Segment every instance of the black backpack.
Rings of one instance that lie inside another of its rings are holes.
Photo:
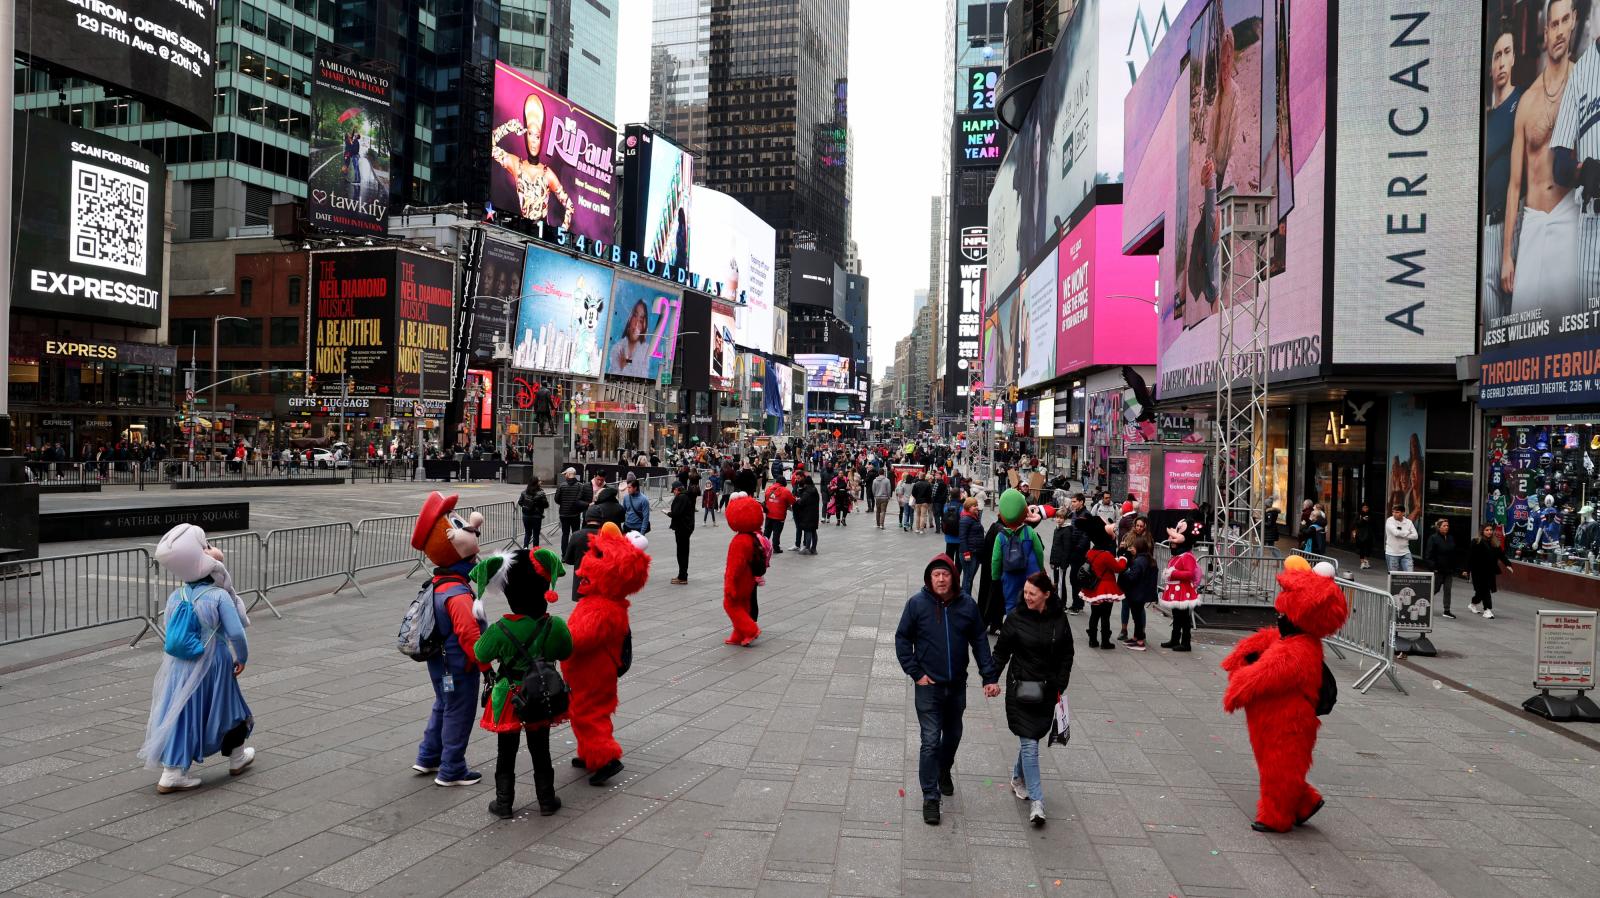
[[[1081,559],[1071,569],[1069,574],[1072,587],[1081,592],[1093,588],[1099,583],[1099,578],[1095,573],[1091,564],[1087,559]]]
[[[768,561],[765,548],[762,543],[761,539],[756,533],[749,533],[754,546],[749,563],[751,574],[755,577],[763,577],[768,569]]]
[[[548,631],[552,625],[549,616],[545,615],[526,644],[519,643],[501,623],[497,624],[518,649],[511,661],[513,666],[519,666],[519,660],[527,661],[528,665],[521,681],[511,695],[512,706],[518,717],[524,724],[553,720],[568,712],[570,698],[569,690],[555,663],[541,658],[529,658],[528,651],[532,644]]]
[[[952,503],[946,505],[942,518],[941,526],[943,534],[953,538],[958,536],[961,510],[959,505]]]
[[[1337,700],[1337,683],[1331,671],[1324,661],[1321,672],[1321,681],[1316,709],[1316,716],[1327,716],[1333,709]]]

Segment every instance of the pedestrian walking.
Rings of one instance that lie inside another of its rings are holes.
[[[532,476],[516,502],[521,514],[524,531],[523,549],[529,547],[536,537],[540,536],[545,513],[550,504],[537,476]]]
[[[495,797],[489,806],[490,813],[505,820],[515,816],[515,760],[524,741],[532,762],[536,797],[541,816],[554,815],[563,804],[555,792],[549,728],[567,719],[566,708],[546,708],[543,695],[523,695],[526,677],[541,662],[549,665],[569,658],[572,652],[572,637],[563,619],[549,613],[549,604],[555,600],[554,582],[566,572],[555,552],[546,548],[526,549],[482,560],[472,571],[481,598],[491,584],[498,586],[510,611],[486,629],[473,646],[474,656],[489,667],[486,676],[491,686],[480,722],[481,728],[497,734],[497,755],[494,775]],[[525,720],[518,707],[531,714],[534,708],[557,712]]]
[[[836,526],[847,526],[848,516],[853,507],[854,493],[849,478],[841,474],[835,481],[832,498],[836,520]]]
[[[781,554],[783,550],[781,544],[785,521],[790,509],[795,504],[795,495],[785,484],[778,480],[768,487],[763,497],[762,503],[764,510],[764,534],[772,544],[774,554]]]
[[[797,544],[799,554],[817,555],[817,532],[822,501],[820,494],[810,475],[806,473],[801,475],[791,512],[797,529]]]
[[[899,517],[900,529],[904,532],[909,532],[912,528],[914,512],[913,479],[910,474],[902,474],[899,481],[896,485],[893,493],[896,501]]]
[[[1359,559],[1360,570],[1370,569],[1370,558],[1377,529],[1377,525],[1369,503],[1363,501],[1360,506],[1351,536]]]
[[[963,510],[959,520],[957,544],[958,554],[951,557],[960,559],[962,591],[969,595],[973,595],[974,581],[983,558],[982,551],[985,535],[982,519],[982,511],[977,499],[969,496],[963,502]]]
[[[211,547],[202,528],[182,523],[167,532],[156,547],[155,559],[182,584],[169,595],[163,619],[166,625],[164,652],[154,681],[145,737],[137,756],[148,770],[161,769],[157,792],[167,794],[194,789],[202,784],[200,777],[189,776],[189,768],[212,754],[228,757],[230,775],[238,776],[254,761],[255,749],[244,745],[253,730],[254,718],[237,682],[248,661],[247,614],[232,585],[221,550]]]
[[[997,517],[985,531],[977,578],[978,586],[977,598],[982,619],[989,635],[998,635],[1004,616],[1004,594],[1000,581],[994,576],[992,560],[1004,526]]]
[[[885,529],[885,517],[891,490],[890,478],[885,474],[878,474],[872,478],[870,489],[876,514],[876,527],[881,530]]]
[[[690,543],[695,527],[695,510],[698,488],[698,475],[692,475],[689,484],[674,484],[672,501],[667,511],[670,522],[669,528],[674,534],[678,567],[677,574],[670,582],[674,585],[685,585],[688,581],[688,570],[690,554]]]
[[[1073,640],[1062,605],[1049,576],[1042,571],[1030,575],[1023,589],[1023,604],[1006,619],[994,650],[994,662],[997,672],[1006,672],[1006,713],[1009,730],[1020,739],[1011,784],[1017,799],[1029,801],[1029,822],[1041,827],[1046,820],[1039,764],[1039,742],[1050,733],[1058,700],[1067,689],[1074,655]]]
[[[959,493],[951,490],[948,499],[941,509],[939,525],[945,540],[945,554],[954,559],[961,559],[960,532],[961,522],[964,511],[964,504]]]
[[[702,495],[702,521],[709,520],[714,523],[717,521],[717,513],[720,489],[719,477],[714,471],[707,480]]]
[[[896,654],[903,671],[912,679],[920,733],[918,778],[923,798],[923,819],[928,826],[941,823],[941,796],[954,795],[953,765],[962,735],[969,657],[976,657],[985,696],[998,696],[998,671],[975,603],[957,584],[953,560],[938,554],[925,566],[922,589],[908,599],[895,633]]]
[[[912,484],[912,498],[914,505],[915,522],[914,533],[923,534],[931,525],[931,513],[933,493],[933,485],[931,479],[931,475],[924,473]]]
[[[1469,610],[1476,614],[1481,614],[1484,619],[1494,619],[1492,596],[1497,587],[1497,579],[1503,564],[1506,575],[1512,573],[1513,567],[1503,548],[1495,539],[1493,525],[1484,525],[1480,531],[1480,537],[1471,543],[1468,554],[1468,571],[1474,591]]]
[[[1426,542],[1423,557],[1424,561],[1434,573],[1433,594],[1436,598],[1442,595],[1442,617],[1453,620],[1457,617],[1451,612],[1452,580],[1462,569],[1455,539],[1450,532],[1450,521],[1441,517]]]
[[[1046,569],[1046,557],[1041,538],[1027,522],[1028,510],[1024,496],[1019,490],[1009,489],[1000,497],[998,513],[1002,529],[994,548],[990,561],[992,575],[1001,587],[1005,613],[1010,614],[1021,600],[1022,587],[1029,574]]]
[[[1049,561],[1055,595],[1065,597],[1071,594],[1071,573],[1073,565],[1070,559],[1072,547],[1076,533],[1071,521],[1071,509],[1064,505],[1056,509],[1054,519],[1055,527],[1052,534]]]
[[[1099,518],[1107,524],[1114,524],[1120,514],[1119,507],[1113,503],[1110,491],[1106,490],[1101,492],[1098,500],[1090,510],[1090,514]]]
[[[1385,555],[1387,570],[1408,572],[1414,569],[1410,546],[1410,542],[1417,540],[1418,535],[1413,523],[1405,514],[1404,507],[1398,504],[1392,507],[1392,515],[1384,521]]]
[[[560,546],[563,554],[566,550],[570,536],[580,528],[583,514],[593,500],[594,496],[591,485],[578,481],[576,468],[568,467],[562,473],[562,482],[556,489],[554,499],[561,528]]]

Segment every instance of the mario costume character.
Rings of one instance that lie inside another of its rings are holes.
[[[1277,577],[1281,590],[1274,603],[1278,614],[1277,628],[1264,628],[1241,641],[1220,665],[1229,675],[1222,706],[1228,714],[1243,708],[1260,781],[1260,793],[1253,830],[1284,833],[1312,817],[1324,804],[1321,794],[1306,781],[1320,724],[1318,716],[1325,676],[1322,639],[1338,631],[1350,613],[1344,593],[1334,579],[1332,566],[1324,562],[1312,569],[1303,557],[1289,557]]]
[[[465,518],[453,513],[459,497],[453,495],[446,497],[435,491],[429,494],[421,510],[411,538],[412,547],[422,551],[435,566],[431,582],[436,630],[443,639],[442,650],[425,661],[436,698],[412,769],[423,774],[436,774],[435,785],[445,786],[477,785],[482,775],[466,768],[465,755],[483,666],[473,652],[485,624],[481,603],[475,599],[468,579],[477,559],[484,518],[478,511]]]
[[[591,771],[590,784],[598,787],[623,769],[621,746],[614,739],[611,717],[618,705],[617,681],[631,663],[631,635],[627,597],[641,590],[647,581],[650,563],[643,534],[625,534],[613,523],[607,522],[588,539],[587,549],[576,574],[580,600],[567,622],[573,643],[572,656],[562,663],[562,672],[570,691],[570,717],[578,751],[572,765]]]
[[[550,727],[568,718],[565,712],[535,720],[522,720],[517,713],[518,693],[536,661],[556,662],[571,656],[573,642],[564,621],[548,612],[548,606],[559,598],[553,584],[565,571],[555,551],[542,547],[486,557],[471,571],[481,599],[494,587],[503,594],[511,611],[486,629],[474,646],[475,656],[486,664],[497,662],[479,726],[498,735],[495,774],[495,797],[488,811],[505,820],[515,815],[515,758],[525,738],[531,760],[540,815],[548,816],[558,811],[562,804],[554,789],[554,775],[549,746]]]
[[[732,631],[724,644],[750,646],[762,631],[756,623],[758,583],[767,566],[767,549],[759,532],[762,525],[763,509],[761,503],[745,495],[730,500],[724,517],[734,533],[728,548],[724,580],[724,609],[732,624]]]
[[[1191,551],[1189,519],[1180,519],[1175,526],[1167,529],[1171,558],[1165,572],[1166,585],[1159,596],[1159,606],[1171,612],[1172,630],[1170,640],[1160,647],[1180,652],[1191,652],[1191,638],[1193,627],[1193,609],[1201,603],[1197,589],[1200,576],[1199,566]]]
[[[1090,618],[1087,629],[1088,643],[1091,648],[1113,649],[1115,644],[1110,635],[1110,618],[1113,605],[1124,598],[1117,576],[1127,569],[1128,559],[1116,555],[1113,537],[1114,526],[1091,514],[1074,520],[1074,524],[1091,544],[1085,556],[1097,580],[1093,586],[1080,592],[1081,599],[1090,605]]]
[[[1039,508],[1029,508],[1023,494],[1015,489],[1007,489],[999,498],[998,513],[1000,528],[989,559],[991,575],[1003,594],[1005,614],[1009,615],[1021,600],[1023,584],[1031,574],[1045,570],[1045,553],[1042,540],[1034,528],[1041,520]]]

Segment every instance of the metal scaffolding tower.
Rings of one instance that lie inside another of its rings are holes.
[[[1272,194],[1240,194],[1229,188],[1218,197],[1221,304],[1218,310],[1218,366],[1215,381],[1215,442],[1213,488],[1213,538],[1218,556],[1231,557],[1243,552],[1258,551],[1263,547],[1263,496],[1267,460],[1259,442],[1265,438],[1268,390],[1269,314],[1269,279],[1276,219]]]

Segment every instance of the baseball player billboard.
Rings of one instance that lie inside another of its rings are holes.
[[[1600,402],[1600,266],[1600,43],[1600,14],[1579,0],[1488,0],[1489,29],[1485,52],[1480,308],[1483,337],[1480,401],[1488,408]]]

